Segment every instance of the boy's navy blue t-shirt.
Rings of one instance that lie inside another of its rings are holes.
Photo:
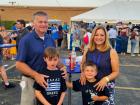
[[[86,84],[84,85],[80,85],[82,84],[78,81],[80,80],[75,80],[77,81],[73,81],[73,90],[76,91],[81,91],[82,93],[82,95],[83,105],[102,105],[104,101],[99,101],[101,102],[98,101],[94,102],[91,98],[91,94],[94,94],[100,96],[105,96],[109,97],[109,91],[107,87],[105,87],[103,91],[100,91],[100,92],[95,89],[97,88],[93,86],[99,81],[91,82],[86,81]]]
[[[62,74],[63,71],[57,70],[51,70],[45,69],[41,71],[40,72],[40,73],[45,75],[49,76],[46,80],[48,84],[48,88],[45,89],[35,82],[33,87],[37,90],[41,91],[42,94],[48,102],[52,105],[57,105],[58,102],[60,98],[62,92],[65,92],[67,88],[66,89],[66,84],[64,79],[61,74]],[[38,104],[36,105],[44,105],[42,104],[41,104],[38,100]]]

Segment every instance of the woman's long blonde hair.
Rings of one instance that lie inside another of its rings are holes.
[[[101,49],[98,49],[103,52],[104,52],[108,50],[110,47],[111,49],[111,46],[109,40],[109,36],[107,31],[105,27],[100,25],[98,26],[97,26],[93,29],[92,34],[89,45],[89,51],[94,51],[96,49],[96,45],[94,41],[95,33],[96,35],[97,30],[102,29],[105,33],[105,40],[104,44]]]

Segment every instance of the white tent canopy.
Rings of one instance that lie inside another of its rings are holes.
[[[97,7],[103,5],[112,1],[113,0],[0,0],[0,6],[12,6],[10,5],[15,6],[43,6],[47,7],[45,6],[50,7]]]
[[[100,22],[102,23],[106,21],[110,23],[115,23],[119,21],[129,22],[136,23],[140,23],[140,1],[130,1],[126,0],[128,1],[114,1],[112,2],[95,9],[92,10],[76,16],[72,17],[71,16],[71,21],[82,21],[89,22],[94,21],[100,23]]]

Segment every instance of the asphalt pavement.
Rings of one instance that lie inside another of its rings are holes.
[[[124,56],[120,55],[119,54],[120,60],[120,75],[116,81],[116,90],[115,101],[116,105],[140,105],[140,68],[140,57],[137,56],[133,57],[132,57],[128,54]],[[14,66],[15,65],[15,61],[7,60],[9,61],[5,61],[5,64],[9,65],[7,66],[6,67],[7,71],[6,71],[8,75],[10,82],[12,82],[16,84],[16,87],[14,88],[5,90],[2,85],[1,80],[0,81],[0,105],[20,105],[20,101],[21,89],[19,85],[20,79],[21,81],[21,76],[20,72],[17,71]],[[81,95],[80,92],[73,92],[72,90],[72,105],[82,105]],[[68,105],[68,95],[67,93],[64,101],[64,105]],[[79,78],[79,74],[73,74],[72,76],[72,80]],[[66,52],[62,52],[61,54],[65,53],[66,55]]]

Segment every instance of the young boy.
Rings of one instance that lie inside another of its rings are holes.
[[[85,85],[81,85],[80,80],[78,80],[71,82],[67,82],[66,81],[67,87],[71,88],[75,91],[81,91],[82,93],[82,95],[83,105],[102,105],[105,100],[107,100],[109,96],[109,92],[107,88],[106,89],[106,86],[104,90],[99,92],[99,91],[96,90],[96,87],[93,86],[98,82],[95,77],[97,74],[97,69],[96,65],[90,62],[86,62],[88,63],[85,63],[83,68],[83,72],[86,78],[86,83]]]
[[[61,105],[63,104],[64,96],[65,98],[66,85],[65,81],[61,74],[62,74],[62,71],[58,70],[57,67],[56,67],[59,61],[59,55],[58,51],[55,48],[49,47],[45,49],[44,57],[44,61],[45,61],[47,65],[46,68],[45,68],[40,72],[44,75],[50,76],[46,79],[46,80],[48,84],[48,87],[46,88],[41,87],[40,85],[35,82],[34,86],[35,90],[35,95],[37,99],[37,105]]]

